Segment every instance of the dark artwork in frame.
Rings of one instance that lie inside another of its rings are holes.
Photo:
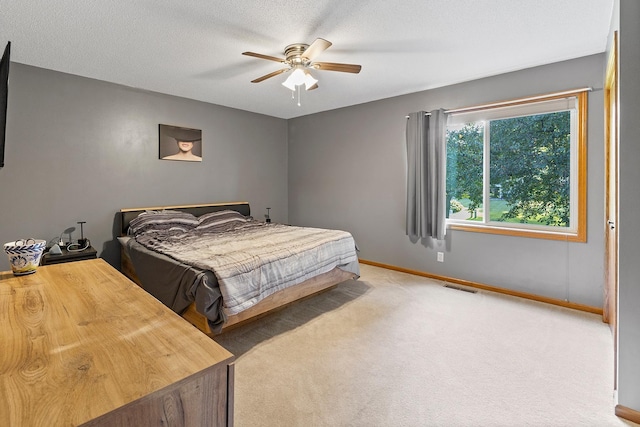
[[[10,60],[10,54],[11,42],[8,42],[5,48],[4,53],[0,62],[0,168],[4,166],[5,154],[4,156],[5,149],[6,127],[8,95],[8,84]]]
[[[193,129],[169,125],[159,124],[159,155],[160,159],[167,160],[197,162],[202,162],[202,131],[198,129]]]

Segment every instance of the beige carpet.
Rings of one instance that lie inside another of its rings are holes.
[[[331,291],[299,303],[220,336],[217,341],[236,355],[235,400],[236,426],[625,426],[635,425],[614,416],[612,338],[607,325],[598,316],[487,292],[469,293],[444,287],[440,282],[362,264],[362,279],[343,283]]]

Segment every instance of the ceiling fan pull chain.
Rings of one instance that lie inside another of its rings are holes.
[[[296,91],[298,95],[298,101],[297,105],[300,106],[301,106],[300,99],[300,95],[301,91],[300,86],[296,86]]]

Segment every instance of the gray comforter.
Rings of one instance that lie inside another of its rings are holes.
[[[134,236],[138,242],[149,249],[169,256],[183,263],[214,272],[218,280],[224,303],[223,309],[226,315],[236,314],[250,307],[266,297],[282,289],[292,286],[337,267],[351,265],[349,271],[357,267],[356,245],[351,234],[343,231],[260,223],[256,221],[251,221],[230,231],[211,233],[196,229],[183,233],[158,230],[147,231]]]

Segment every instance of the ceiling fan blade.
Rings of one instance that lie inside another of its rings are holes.
[[[318,84],[316,83],[314,84],[306,90],[313,90],[318,88]]]
[[[312,64],[313,68],[320,70],[344,72],[353,73],[358,74],[361,70],[361,65],[351,64],[336,63],[320,62],[316,62]]]
[[[318,38],[302,53],[301,58],[311,61],[321,53],[332,45],[332,43],[322,38]]]
[[[285,59],[275,57],[252,52],[244,52],[241,54],[248,56],[269,60],[277,62],[284,63],[286,62]]]
[[[284,68],[260,77],[251,81],[253,83],[258,83],[263,81],[267,79],[283,73],[290,70],[288,69],[290,68]]]

